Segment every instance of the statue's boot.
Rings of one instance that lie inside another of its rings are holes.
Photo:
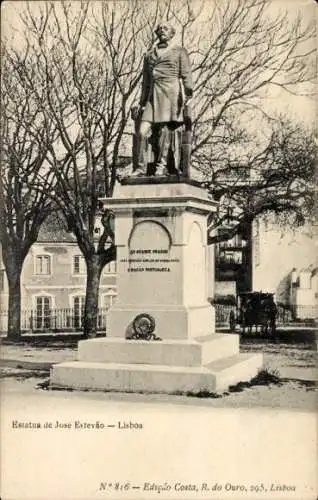
[[[156,176],[160,177],[169,175],[169,173],[167,169],[164,165],[158,165],[156,168],[155,176],[158,177]]]
[[[145,168],[140,166],[138,166],[132,173],[130,177],[142,177],[147,176],[147,173]]]
[[[143,177],[147,176],[147,152],[148,146],[146,136],[140,136],[138,137],[137,146],[137,165],[136,169],[132,172],[131,177]]]

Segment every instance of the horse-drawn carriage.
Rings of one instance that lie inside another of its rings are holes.
[[[247,332],[250,335],[253,331],[253,327],[256,334],[259,330],[262,334],[273,336],[276,330],[276,324],[277,308],[274,299],[274,293],[254,292],[246,292],[238,295],[236,307],[236,311],[231,311],[230,316],[230,330],[235,332],[238,325],[243,335]]]

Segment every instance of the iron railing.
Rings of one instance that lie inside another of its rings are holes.
[[[83,311],[76,309],[66,308],[64,309],[53,309],[37,311],[38,310],[21,310],[21,330],[24,332],[35,332],[39,333],[54,332],[83,331]],[[97,329],[99,331],[106,331],[108,308],[98,308]],[[7,331],[8,316],[8,312],[6,311],[0,313],[0,331],[3,332]]]
[[[276,324],[280,325],[284,325],[291,324],[297,322],[305,322],[318,320],[318,306],[310,305],[288,306],[282,306],[278,305],[277,308]],[[237,313],[236,306],[234,305],[215,304],[216,326],[229,326],[230,314],[232,310],[236,317]]]
[[[65,309],[51,309],[46,311],[26,310],[21,310],[21,330],[24,332],[44,333],[51,332],[62,332],[83,331],[83,312],[77,309],[67,308]],[[277,325],[284,325],[293,323],[298,321],[303,322],[310,321],[314,321],[318,319],[318,306],[305,305],[301,306],[286,307],[278,306],[276,321]],[[215,304],[216,327],[228,327],[230,318],[231,311],[237,316],[236,305]],[[106,332],[107,328],[107,324],[108,308],[98,308],[97,331]],[[0,312],[0,332],[7,332],[8,311]]]

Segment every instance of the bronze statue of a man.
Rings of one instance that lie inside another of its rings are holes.
[[[184,123],[184,108],[192,98],[193,88],[191,69],[187,52],[183,47],[170,43],[175,33],[174,27],[163,23],[158,25],[155,32],[158,38],[158,43],[146,54],[144,59],[142,89],[138,113],[139,117],[137,167],[131,176],[135,177],[147,175],[146,144],[148,138],[152,132],[152,146],[154,155],[155,171],[156,176],[168,176],[167,162],[170,144],[171,133]]]

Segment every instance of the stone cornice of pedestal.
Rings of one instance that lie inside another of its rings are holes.
[[[120,213],[128,209],[154,209],[163,211],[172,208],[179,208],[184,210],[206,214],[216,211],[218,203],[210,198],[204,189],[193,184],[192,183],[163,183],[141,184],[131,184],[119,186],[115,193],[113,198],[106,198],[100,199],[104,209],[108,208]]]
[[[218,203],[213,201],[191,198],[181,197],[179,198],[161,198],[159,201],[158,198],[138,199],[131,200],[131,198],[118,200],[119,199],[112,199],[100,200],[103,204],[104,209],[108,208],[117,210],[115,212],[126,212],[127,208],[132,209],[155,209],[164,211],[170,208],[180,208],[184,210],[200,213],[202,214],[214,212],[216,210]]]

